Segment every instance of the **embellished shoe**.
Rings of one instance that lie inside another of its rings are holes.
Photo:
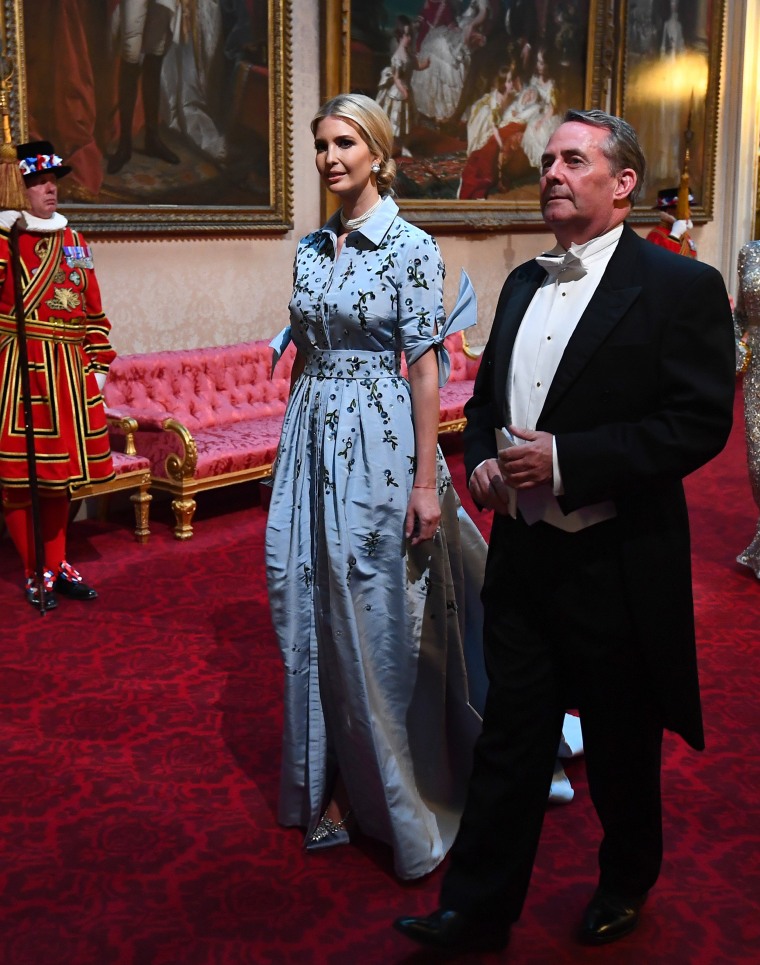
[[[95,599],[98,595],[96,591],[84,582],[81,574],[66,561],[62,561],[59,565],[59,571],[54,584],[54,588],[56,592],[71,599],[86,601]]]
[[[52,570],[43,570],[43,579],[45,595],[45,610],[54,609],[57,605],[57,600],[54,594],[54,576]],[[40,598],[39,589],[37,585],[36,578],[32,576],[27,578],[25,589],[25,594],[29,603],[36,608],[40,609]]]
[[[306,844],[306,851],[315,851],[349,843],[350,837],[347,825],[351,823],[352,813],[349,809],[339,822],[335,822],[324,814],[316,828],[308,838]]]

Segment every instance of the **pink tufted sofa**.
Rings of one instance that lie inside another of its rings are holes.
[[[190,539],[197,492],[241,482],[270,477],[290,387],[290,375],[295,353],[291,343],[271,376],[272,352],[266,340],[231,345],[120,356],[111,365],[104,392],[114,451],[125,448],[118,420],[133,419],[138,424],[134,437],[137,452],[150,461],[151,487],[172,494],[177,539]],[[464,427],[463,406],[471,394],[478,361],[458,332],[445,341],[451,357],[451,377],[441,392],[440,432],[460,431]]]
[[[135,443],[138,453],[149,458],[153,488],[171,493],[176,524],[173,532],[179,540],[192,537],[192,520],[196,507],[195,494],[200,491],[268,477],[274,460],[290,386],[290,373],[295,352],[290,346],[271,377],[272,352],[266,340],[224,346],[120,356],[111,365],[104,393],[108,415],[112,418],[131,417],[137,421]],[[119,430],[112,430],[112,448],[120,448]]]

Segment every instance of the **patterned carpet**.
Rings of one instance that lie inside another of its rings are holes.
[[[200,494],[194,539],[184,544],[172,539],[168,505],[154,506],[150,544],[141,547],[132,540],[129,517],[116,512],[110,522],[82,521],[73,524],[71,556],[102,594],[92,605],[64,600],[43,619],[24,602],[18,585],[17,564],[7,537],[0,538],[0,889],[0,961],[5,965],[230,965],[296,963],[386,965],[427,961],[388,926],[394,915],[434,908],[441,871],[413,885],[395,881],[388,850],[366,839],[332,853],[304,855],[298,831],[279,829],[275,821],[281,704],[280,667],[268,614],[262,566],[264,515],[250,487],[236,487],[219,496]],[[580,760],[567,766],[577,794],[572,804],[549,810],[529,899],[505,960],[524,965],[601,962],[629,965],[708,965],[760,961],[760,739],[760,583],[733,558],[751,540],[757,515],[747,482],[740,411],[739,417],[728,450],[687,482],[694,533],[695,586],[708,747],[700,756],[668,736],[665,748],[666,867],[636,933],[608,949],[586,950],[573,941],[578,918],[594,884],[598,833]],[[459,491],[464,488],[457,440],[446,446]],[[499,961],[499,956],[480,956],[469,961]]]

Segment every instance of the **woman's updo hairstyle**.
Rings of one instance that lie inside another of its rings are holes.
[[[387,114],[373,99],[365,95],[356,93],[348,93],[338,95],[324,103],[311,121],[311,132],[315,134],[319,122],[326,117],[336,117],[352,122],[356,127],[373,155],[379,158],[380,170],[375,176],[379,195],[384,196],[393,193],[392,186],[396,173],[396,163],[391,157],[394,140],[393,130]]]

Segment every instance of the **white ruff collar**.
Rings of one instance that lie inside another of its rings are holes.
[[[51,233],[61,230],[67,226],[67,219],[61,214],[57,212],[53,214],[50,218],[44,219],[38,218],[27,211],[21,212],[21,226],[28,231],[38,233]]]
[[[8,230],[19,220],[22,230],[38,233],[52,233],[65,228],[68,222],[64,216],[57,212],[51,217],[47,219],[39,219],[26,210],[22,212],[8,209],[0,211],[0,226]]]

